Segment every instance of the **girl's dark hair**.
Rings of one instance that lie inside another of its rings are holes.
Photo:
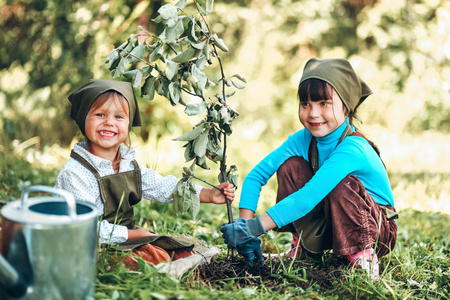
[[[322,80],[313,78],[302,81],[298,88],[298,95],[300,107],[301,106],[309,101],[315,102],[323,100],[327,100],[332,99],[333,95],[333,87],[328,83]],[[348,112],[346,109],[346,115],[348,116],[350,125],[352,125],[360,136],[367,140],[368,142],[376,152],[380,156],[380,151],[378,147],[370,140],[366,138],[354,124],[354,117],[356,114],[356,107],[355,110],[352,114],[348,114]]]
[[[319,79],[311,78],[313,79],[308,79],[302,82],[299,86],[298,91],[298,95],[300,104],[307,103],[309,100],[313,102],[332,99],[333,95],[331,85],[324,81]]]

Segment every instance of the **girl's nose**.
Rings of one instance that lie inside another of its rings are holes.
[[[310,107],[310,116],[313,117],[318,117],[320,114],[320,109],[317,105],[311,104]]]

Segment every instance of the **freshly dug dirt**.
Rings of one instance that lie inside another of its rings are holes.
[[[346,261],[334,256],[330,256],[325,259],[317,260],[309,258],[292,260],[288,258],[281,261],[277,260],[267,260],[261,263],[256,262],[250,266],[241,258],[226,257],[213,260],[209,263],[201,266],[196,270],[198,276],[202,282],[208,285],[224,285],[232,279],[234,285],[245,286],[254,286],[263,283],[266,287],[283,288],[287,282],[305,289],[314,284],[318,285],[324,289],[329,289],[338,282],[342,280],[342,275],[348,266]]]

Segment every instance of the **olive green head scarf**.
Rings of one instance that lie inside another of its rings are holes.
[[[85,121],[89,110],[98,96],[108,91],[115,91],[119,93],[128,101],[129,107],[129,116],[130,122],[129,129],[130,131],[132,126],[142,126],[137,102],[131,84],[127,82],[110,80],[91,79],[67,97],[72,104],[70,115],[71,118],[75,120],[82,133],[85,134]]]
[[[338,94],[346,107],[349,115],[353,115],[356,109],[369,95],[373,93],[367,84],[360,78],[358,76],[348,61],[344,59],[327,59],[311,58],[306,64],[300,82],[300,86],[305,80],[313,78],[323,80],[332,86]]]

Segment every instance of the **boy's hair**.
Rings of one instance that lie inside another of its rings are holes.
[[[124,111],[127,112],[127,117],[129,117],[129,106],[128,102],[123,95],[115,91],[111,90],[110,90],[99,95],[94,101],[91,106],[89,110],[95,109],[101,106],[105,103],[111,98],[115,98],[112,100],[119,100],[120,103]]]

